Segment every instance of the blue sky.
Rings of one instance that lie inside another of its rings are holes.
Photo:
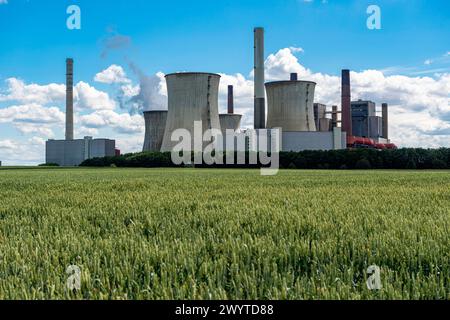
[[[79,63],[79,78],[89,77],[99,68],[111,62],[117,62],[125,54],[138,63],[148,72],[162,71],[167,72],[184,69],[217,71],[231,73],[247,70],[252,67],[252,27],[263,26],[267,29],[267,52],[290,46],[299,46],[306,49],[301,61],[315,71],[337,74],[343,66],[356,70],[372,68],[380,69],[395,66],[417,65],[429,58],[438,56],[448,51],[450,23],[450,2],[445,0],[391,0],[387,1],[335,0],[305,2],[301,0],[279,0],[275,1],[253,0],[226,1],[196,0],[191,1],[105,0],[53,1],[49,0],[9,0],[9,4],[0,8],[0,27],[2,38],[0,45],[0,74],[3,78],[18,74],[32,81],[53,81],[61,77],[61,65],[56,63],[67,56],[73,56]],[[113,55],[107,59],[100,59],[101,39],[106,37],[109,27],[132,38],[132,46],[127,52]],[[66,9],[69,4],[78,4],[82,11],[82,31],[70,31],[65,27]],[[377,3],[382,9],[382,30],[374,31],[366,29],[367,5]]]
[[[446,145],[450,132],[450,117],[447,113],[448,96],[431,97],[434,89],[447,90],[447,75],[450,71],[450,0],[315,0],[311,1],[299,0],[215,0],[169,1],[135,0],[71,0],[6,0],[0,7],[0,94],[6,95],[12,88],[4,81],[12,78],[21,80],[26,85],[64,84],[64,59],[69,56],[75,59],[75,82],[81,81],[108,95],[113,101],[117,92],[117,84],[107,84],[93,81],[95,75],[113,65],[121,66],[134,85],[138,85],[139,79],[130,69],[131,62],[149,76],[159,72],[168,73],[178,71],[209,71],[230,75],[229,81],[238,81],[235,74],[243,74],[242,91],[246,90],[253,63],[253,26],[263,26],[266,31],[266,56],[274,55],[269,67],[275,78],[290,68],[315,80],[319,79],[319,96],[326,102],[333,102],[338,88],[331,88],[343,67],[355,70],[355,91],[368,98],[388,101],[395,106],[393,120],[410,110],[433,126],[411,128],[411,124],[400,121],[392,123],[403,131],[395,137],[400,145],[415,146],[418,138],[408,140],[410,128],[417,135],[426,133],[427,139],[420,140],[423,145],[432,146]],[[4,110],[3,122],[0,113],[0,139],[6,147],[0,143],[0,158],[8,159],[8,163],[21,163],[10,149],[6,155],[5,149],[22,142],[47,139],[52,135],[30,130],[17,130],[17,122],[26,123],[27,119],[7,121]],[[393,76],[407,76],[408,88],[400,88],[399,91],[430,84],[429,92],[423,96],[410,98],[425,101],[419,105],[406,103],[406,96],[388,94],[397,87],[397,82],[406,83]],[[119,145],[126,149],[138,129],[131,129],[129,134],[98,125],[89,127],[90,122],[85,119],[84,126],[103,136],[117,134]],[[366,27],[367,7],[374,3],[381,8],[382,30],[370,30]],[[82,30],[66,29],[67,7],[76,3],[81,9]],[[32,99],[0,97],[0,110],[32,103]],[[379,79],[379,74],[367,73],[368,69],[383,73],[384,97],[376,89],[373,81],[369,81],[373,88],[368,90],[367,79]],[[40,102],[44,113],[53,106],[64,112],[64,103],[56,98]],[[105,43],[119,37],[126,40],[121,48],[105,51]],[[80,115],[100,117],[98,110],[88,107],[80,111]],[[244,96],[240,106],[244,114],[249,115],[251,108]],[[43,159],[37,150],[25,163],[36,163]],[[62,137],[60,123],[51,129],[55,138]],[[136,151],[141,141],[134,136],[132,151]],[[126,111],[116,106],[114,112],[120,115]],[[303,50],[281,51],[293,47]],[[436,121],[430,123],[424,113]],[[420,119],[411,118],[412,124]]]

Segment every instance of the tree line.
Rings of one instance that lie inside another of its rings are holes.
[[[351,150],[315,151],[289,152],[281,152],[279,157],[280,161],[280,168],[285,169],[396,169],[416,169],[420,170],[431,169],[450,169],[450,148],[432,149],[405,149],[387,150],[357,149]],[[90,159],[83,162],[80,166],[89,167],[139,167],[152,168],[179,167],[171,162],[171,153],[143,152],[145,153],[131,153],[118,156]],[[203,165],[195,165],[195,167],[232,168],[258,168],[262,166],[258,165],[216,165],[210,166],[205,164]],[[245,156],[249,159],[249,152]]]

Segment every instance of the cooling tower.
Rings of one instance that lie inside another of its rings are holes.
[[[66,140],[74,140],[74,134],[73,101],[73,59],[69,58],[66,61]]]
[[[219,117],[220,121],[220,125],[222,132],[222,133],[225,137],[226,131],[227,130],[233,130],[235,131],[239,129],[241,123],[242,115],[232,114],[220,114]]]
[[[215,129],[220,130],[220,126],[218,110],[218,98],[220,75],[209,73],[175,73],[166,76],[168,96],[168,110],[166,126],[161,150],[164,152],[170,152],[179,142],[172,142],[171,137],[173,132],[178,129],[185,129],[189,131],[191,135],[191,145],[194,146],[194,121],[201,121],[203,133],[209,129]],[[211,143],[209,142],[204,142],[203,147]]]
[[[278,128],[282,128],[284,132],[289,132],[306,131],[313,132],[317,131],[314,118],[314,96],[316,83],[307,81],[279,81],[266,84],[266,89],[268,100],[268,122],[267,126],[269,129]]]
[[[160,152],[165,131],[167,116],[168,111],[144,111],[145,127],[145,137],[143,149],[144,152]]]

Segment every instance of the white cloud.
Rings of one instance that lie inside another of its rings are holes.
[[[128,99],[138,95],[140,91],[140,87],[141,86],[137,85],[128,84],[126,85],[121,86],[121,91],[124,98],[128,98]]]
[[[99,73],[95,76],[94,80],[101,83],[110,84],[129,84],[132,80],[128,79],[124,70],[121,66],[115,65],[111,65],[111,66]]]
[[[6,108],[0,109],[0,124],[5,124],[9,123],[21,133],[25,135],[35,134],[41,137],[50,138],[54,138],[53,126],[62,127],[64,124],[65,114],[56,107],[46,107],[36,104],[26,104],[28,105],[11,106]]]
[[[95,128],[90,128],[83,126],[78,125],[78,126],[75,127],[75,136],[78,137],[83,137],[88,136],[97,137],[98,139],[99,133],[99,129]]]
[[[0,102],[16,102],[20,104],[33,104],[46,105],[51,103],[58,104],[64,103],[66,94],[66,86],[63,84],[58,84],[52,83],[47,85],[27,84],[22,80],[15,78],[10,78],[6,80],[7,88],[5,93],[0,93]],[[75,107],[91,110],[114,109],[116,105],[115,101],[109,97],[108,93],[98,90],[87,83],[82,81],[74,86],[74,97]]]
[[[80,124],[87,128],[93,128],[97,129],[104,128],[108,128],[122,134],[140,134],[144,133],[144,118],[140,115],[132,115],[125,113],[120,114],[115,112],[111,110],[100,110],[87,115],[80,116],[79,120]]]
[[[13,140],[9,140],[10,139],[6,140],[0,140],[0,149],[6,150],[4,149],[10,150],[14,149],[16,145],[15,144]]]
[[[44,137],[50,139],[55,137],[54,131],[52,130],[50,126],[31,124],[20,124],[16,123],[15,125],[14,123],[14,127],[23,134],[27,135],[34,134],[38,135],[40,138]]]
[[[44,139],[37,137],[33,137],[26,140],[18,140],[8,139],[0,140],[0,157],[3,165],[33,165],[45,162],[45,146]]]
[[[266,73],[266,77],[268,81],[280,80],[284,80],[289,79],[289,73],[298,73],[299,78],[305,77],[311,75],[311,71],[302,66],[299,62],[297,57],[293,54],[290,48],[285,48],[278,51],[277,53],[269,55],[265,62]]]
[[[24,105],[12,106],[5,108],[0,109],[0,123],[28,123],[40,125],[45,124],[60,124],[64,122],[65,114],[61,112],[59,108],[55,107],[51,107],[47,108],[42,106],[38,104],[33,103]]]
[[[22,80],[15,78],[10,78],[5,81],[8,87],[5,94],[0,93],[0,102],[13,101],[23,104],[32,103],[42,104],[55,103],[59,102],[64,101],[65,97],[65,85],[52,83],[47,85],[27,84]]]
[[[299,47],[289,47],[289,49],[290,49],[292,53],[303,53],[304,51],[304,49]]]
[[[87,83],[81,81],[75,86],[74,93],[75,106],[76,108],[92,110],[111,110],[115,109],[116,105],[115,101],[109,97],[109,95],[105,92],[98,90]]]
[[[142,151],[142,149],[144,141],[144,136],[142,135],[123,135],[119,136],[116,142],[116,148],[118,148],[121,152],[123,154]]]

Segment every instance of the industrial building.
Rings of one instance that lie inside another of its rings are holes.
[[[84,139],[64,140],[48,140],[46,143],[46,163],[51,164],[57,164],[60,166],[67,167],[78,166],[84,161],[89,159],[115,155],[115,141],[107,139],[94,139],[91,137],[84,137]]]
[[[351,82],[349,70],[342,70],[342,127],[347,136],[347,148],[372,148],[381,150],[384,149],[393,149],[397,148],[395,144],[391,143],[389,136],[388,103],[382,103],[382,117],[377,116],[376,105],[374,102],[360,100],[351,102]]]
[[[73,92],[73,59],[66,59],[66,123],[65,140],[48,140],[46,143],[46,164],[55,164],[66,167],[79,165],[85,160],[99,157],[112,156],[117,154],[115,147],[115,140],[105,139],[94,139],[91,137],[84,137],[84,139],[74,139]]]

